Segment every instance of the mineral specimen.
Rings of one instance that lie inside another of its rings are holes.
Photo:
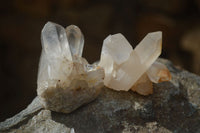
[[[171,76],[167,68],[163,65],[161,63],[155,62],[161,52],[162,32],[157,32],[149,33],[134,50],[125,37],[121,34],[109,35],[104,41],[102,49],[100,62],[96,62],[91,65],[82,57],[82,53],[84,44],[84,38],[79,28],[73,25],[69,26],[65,29],[61,26],[52,22],[48,22],[43,28],[41,37],[42,43],[42,52],[39,67],[37,86],[37,92],[41,102],[46,109],[48,109],[59,112],[69,113],[82,105],[94,100],[99,94],[103,84],[107,87],[116,90],[122,90],[127,91],[130,89],[142,95],[153,94],[153,89],[152,82],[156,83],[170,80]]]
[[[82,57],[82,53],[84,44],[84,38],[80,30],[77,26],[72,25],[67,27],[66,30],[61,26],[51,22],[47,22],[42,31],[41,37],[42,43],[42,52],[39,67],[37,85],[37,93],[40,98],[40,100],[44,107],[53,111],[68,113],[74,110],[80,106],[89,102],[95,99],[98,95],[100,91],[103,86],[104,70],[100,67],[96,65],[91,65]]]
[[[110,35],[104,40],[101,55],[99,66],[103,67],[105,72],[104,85],[112,89],[120,91],[120,90],[127,91],[131,89],[143,95],[147,95],[152,93],[153,89],[151,81],[156,83],[160,81],[166,81],[170,79],[170,75],[169,71],[167,71],[166,67],[161,64],[156,63],[152,66],[151,66],[156,60],[161,53],[162,37],[162,32],[154,32],[146,35],[144,39],[138,44],[134,50],[125,37],[121,34]],[[148,76],[145,74],[148,69]]]

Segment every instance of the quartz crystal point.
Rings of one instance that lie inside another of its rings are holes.
[[[104,70],[100,67],[96,65],[90,65],[82,56],[83,47],[84,43],[84,39],[82,34],[80,30],[77,26],[72,25],[66,28],[66,30],[61,26],[52,22],[48,22],[44,27],[42,31],[41,37],[42,43],[42,52],[40,60],[39,67],[37,85],[37,92],[44,107],[53,111],[60,112],[69,113],[71,112],[80,106],[89,102],[95,99],[98,95],[100,91],[103,86]]]
[[[162,32],[153,32],[148,34],[147,34],[143,40],[138,44],[134,50],[126,39],[122,34],[117,34],[108,36],[104,41],[103,44],[100,61],[99,66],[103,67],[105,72],[104,85],[111,89],[128,91],[150,67],[155,61],[161,53],[162,37]]]
[[[70,45],[70,49],[72,53],[72,55],[76,55],[77,56],[82,57],[82,53],[84,44],[84,39],[83,34],[82,34],[80,29],[76,26],[75,25],[71,25],[67,27],[66,30],[68,40]]]

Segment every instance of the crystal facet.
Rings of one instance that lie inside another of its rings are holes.
[[[71,53],[69,48],[68,39],[67,40],[65,29],[61,26],[57,24],[51,22],[47,22],[49,23],[46,23],[42,31],[41,37],[42,43],[42,47],[45,53],[51,56],[57,57],[61,55],[61,54],[67,58],[68,60],[72,60],[72,58]]]
[[[110,56],[117,65],[121,64],[128,59],[132,51],[132,47],[123,35],[119,33],[120,34],[110,35],[104,40],[102,50],[101,56]]]
[[[153,85],[151,81],[146,73],[145,73],[138,79],[140,80],[136,80],[138,81],[132,86],[131,90],[136,92],[142,95],[148,95],[153,93]]]
[[[66,30],[68,40],[70,45],[70,49],[72,53],[73,57],[75,55],[81,57],[82,57],[82,53],[84,44],[84,39],[83,35],[81,31],[78,27],[74,25],[71,25],[67,27]]]
[[[127,67],[126,63],[122,63],[129,59],[132,49],[128,42],[122,34],[114,34],[116,35],[111,35],[107,37],[104,41],[102,49],[100,62],[99,65],[100,66],[104,68],[105,74],[104,85],[108,87],[118,89],[116,90],[124,89],[120,87],[122,86],[126,86],[127,81],[128,80],[124,78],[127,76],[127,73],[124,73],[123,68],[127,70],[125,71],[129,71],[128,68],[124,68],[125,67]],[[120,65],[122,68],[122,69],[119,67]],[[129,62],[131,63],[133,63],[133,62]],[[112,83],[112,84],[109,83],[113,82]],[[127,66],[129,67],[129,65]]]
[[[119,34],[111,35],[107,37],[104,41],[99,65],[104,68],[105,74],[104,82],[105,86],[106,86],[115,90],[123,90],[128,91],[139,79],[149,68],[154,62],[157,59],[161,52],[162,34],[161,32],[154,32],[146,35],[145,37],[134,50],[133,50],[131,46],[128,42],[123,35]]]
[[[146,67],[148,69],[155,61],[159,56],[161,54],[162,48],[162,32],[159,31],[157,32],[148,33],[140,43],[138,44],[134,50],[136,52],[140,59],[141,64],[146,65],[143,67]]]
[[[41,35],[42,45],[42,52],[39,67],[38,77],[37,84],[37,92],[44,107],[51,110],[59,112],[69,113],[74,110],[80,106],[93,100],[97,97],[100,91],[103,86],[104,70],[100,67],[96,65],[90,65],[85,59],[81,57],[83,48],[84,42],[83,36],[79,28],[75,26],[69,26],[66,30],[61,26],[52,22],[48,22],[44,27],[42,31],[42,37]]]

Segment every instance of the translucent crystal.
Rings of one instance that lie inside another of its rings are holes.
[[[118,65],[122,63],[128,59],[132,51],[132,47],[123,35],[119,33],[120,34],[110,35],[104,40],[102,49],[101,56],[110,56],[117,65],[118,63]]]
[[[148,95],[153,93],[153,85],[148,76],[146,73],[144,73],[131,88],[131,90],[136,92],[142,95]]]
[[[47,22],[49,23],[46,23],[42,31],[41,37],[42,47],[45,53],[51,56],[57,57],[63,55],[61,56],[65,56],[68,60],[72,60],[72,56],[69,48],[68,39],[67,40],[65,29],[61,26],[57,24],[51,22]]]
[[[61,26],[52,22],[48,22],[44,27],[42,31],[42,37],[41,35],[42,45],[42,52],[39,67],[37,85],[37,92],[44,107],[50,110],[60,112],[69,113],[74,110],[80,106],[93,100],[97,97],[100,91],[103,86],[104,70],[100,67],[96,65],[90,65],[85,59],[81,57],[84,43],[83,36],[78,27],[74,26],[69,26],[66,30]]]
[[[81,31],[78,27],[74,25],[71,25],[67,27],[66,30],[68,40],[70,45],[70,49],[72,53],[73,57],[75,55],[81,57],[82,57],[82,53],[84,44],[84,37]]]
[[[107,37],[104,41],[102,49],[100,62],[99,65],[103,67],[106,75],[105,74],[104,84],[109,87],[109,83],[113,81],[112,86],[115,88],[121,87],[121,85],[119,86],[118,84],[126,84],[126,82],[124,81],[119,82],[119,80],[126,80],[122,77],[124,77],[126,73],[123,73],[123,71],[114,71],[118,66],[127,60],[130,56],[132,50],[132,46],[130,46],[128,42],[122,34],[114,34],[116,35],[111,35]],[[124,88],[119,88],[119,90],[122,89]],[[114,78],[117,77],[117,79]],[[121,76],[116,76],[119,75]]]
[[[157,83],[165,81],[169,81],[171,79],[171,75],[169,71],[165,65],[161,63],[160,63],[157,61],[156,60],[148,70],[147,72],[148,76],[152,82]]]
[[[158,57],[160,55],[161,51],[162,33],[160,32],[154,32],[146,35],[144,39],[139,43],[137,47],[133,50],[131,46],[128,42],[123,35],[119,34],[111,35],[106,38],[103,44],[102,52],[101,53],[101,57],[99,65],[104,68],[105,74],[104,82],[105,86],[106,86],[115,90],[123,90],[128,91],[139,79],[149,68]]]
[[[42,49],[42,53],[39,66],[38,79],[38,84],[45,86],[47,85],[47,82],[43,82],[41,81],[54,80],[63,79],[62,81],[69,75],[72,70],[71,67],[66,68],[62,66],[67,66],[71,64],[70,61],[72,61],[72,56],[69,47],[68,41],[66,35],[65,29],[61,26],[57,24],[51,22],[47,22],[49,23],[46,23],[42,31],[41,35]],[[48,83],[48,87],[50,85],[49,81]]]
[[[146,68],[149,68],[151,66],[161,53],[162,49],[162,32],[159,31],[157,32],[148,33],[144,38],[136,47],[134,50],[137,54],[140,59],[141,64],[145,65]]]

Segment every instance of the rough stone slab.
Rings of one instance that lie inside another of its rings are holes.
[[[172,75],[172,81],[154,84],[154,94],[147,96],[141,96],[131,91],[125,92],[120,92],[105,88],[97,99],[90,103],[81,107],[75,111],[69,114],[52,112],[45,110],[40,108],[38,115],[37,111],[24,121],[21,116],[19,121],[18,114],[11,119],[14,121],[8,121],[9,119],[4,122],[0,123],[0,132],[5,131],[15,132],[20,131],[26,132],[35,131],[45,132],[58,131],[64,131],[64,129],[69,132],[73,132],[73,127],[75,132],[76,133],[130,133],[134,132],[139,133],[154,132],[173,133],[171,132],[180,133],[200,133],[200,77],[196,75],[181,69],[175,67],[169,60],[159,59],[159,62],[166,64]],[[29,130],[36,126],[38,130]],[[33,122],[36,117],[37,120],[34,124]],[[37,102],[38,106],[41,106],[39,102]],[[53,129],[57,126],[57,130]],[[26,112],[26,109],[21,112]],[[46,124],[50,121],[51,124]],[[42,117],[37,117],[42,115]],[[34,103],[35,99],[32,104]]]
[[[31,119],[27,124],[21,126],[20,128],[11,130],[10,133],[26,133],[24,132],[30,133],[34,132],[35,133],[74,133],[74,129],[67,128],[64,124],[61,124],[52,120],[51,117],[51,111],[47,110],[41,110],[38,114]]]
[[[0,131],[4,131],[9,130],[13,128],[21,126],[21,124],[22,124],[26,121],[31,118],[36,114],[42,109],[42,105],[40,104],[39,99],[37,96],[28,107],[22,111],[11,118],[7,119],[3,122],[0,123]]]

